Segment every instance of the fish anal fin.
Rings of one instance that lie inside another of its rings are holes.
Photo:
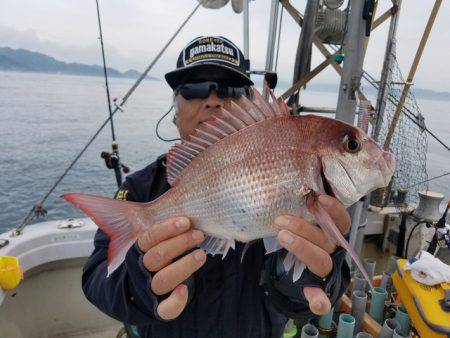
[[[266,254],[269,254],[277,251],[283,248],[279,242],[276,235],[272,237],[267,237],[263,239],[265,250],[266,248]]]
[[[208,235],[206,235],[204,241],[198,246],[202,249],[207,253],[212,255],[221,254],[223,259],[226,256],[230,248],[234,249],[235,247],[235,241],[232,239],[226,239],[218,238]]]

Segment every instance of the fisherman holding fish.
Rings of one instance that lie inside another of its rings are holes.
[[[129,176],[116,195],[116,200],[81,194],[70,194],[63,196],[84,210],[100,227],[95,237],[95,249],[85,265],[82,282],[86,297],[103,312],[127,324],[136,326],[140,337],[168,338],[179,337],[193,338],[220,337],[281,337],[287,318],[295,318],[303,322],[314,316],[326,314],[348,286],[350,276],[343,247],[350,250],[341,234],[346,234],[351,223],[345,206],[336,198],[325,193],[333,191],[342,202],[348,195],[339,195],[338,182],[330,181],[333,190],[323,188],[321,174],[313,174],[318,187],[298,187],[290,191],[292,184],[276,186],[276,191],[287,189],[282,197],[269,204],[280,207],[266,212],[272,224],[264,224],[265,210],[258,209],[251,203],[264,200],[266,195],[255,198],[252,189],[259,181],[252,181],[243,191],[236,185],[242,177],[253,172],[242,171],[237,175],[239,163],[233,164],[235,171],[219,173],[227,179],[221,189],[221,182],[213,180],[214,172],[204,175],[202,168],[213,168],[217,163],[212,161],[203,163],[195,157],[219,139],[226,155],[227,138],[220,134],[234,133],[244,124],[248,129],[248,138],[252,138],[248,121],[260,114],[274,114],[291,121],[283,102],[264,103],[258,92],[252,89],[253,83],[247,75],[243,53],[230,41],[222,37],[200,37],[190,42],[181,52],[176,69],[164,76],[174,92],[175,122],[183,141],[145,168]],[[343,136],[344,156],[359,151],[363,141],[368,151],[373,147],[369,141],[357,135],[355,128]],[[298,195],[303,198],[295,208],[315,216],[321,227],[314,225],[311,217],[301,217],[294,212],[281,213],[276,210],[287,210]],[[220,160],[225,162],[258,150],[248,147],[259,146],[259,142],[250,142],[242,149]],[[393,165],[390,159],[374,148],[373,153],[386,162],[381,169],[383,173]],[[277,142],[278,133],[271,139],[268,123],[266,142]],[[273,179],[289,170],[283,169],[267,179]],[[237,189],[242,192],[232,198],[222,196],[234,193]],[[238,199],[248,192],[247,204]],[[255,165],[271,164],[269,156],[262,164],[258,161]],[[331,227],[328,233],[322,230],[324,223]],[[324,161],[328,167],[322,170],[329,170],[333,163]],[[386,176],[376,174],[378,181]],[[315,196],[312,190],[323,191]],[[323,123],[312,118],[311,123]],[[191,210],[186,216],[181,210]]]

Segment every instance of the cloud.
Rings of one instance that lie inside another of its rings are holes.
[[[9,10],[0,12],[0,43],[16,48],[25,48],[48,54],[67,62],[75,61],[91,64],[101,64],[101,59],[95,3],[69,0],[42,0],[35,2],[20,0],[2,0],[3,7]],[[133,68],[141,71],[145,69],[195,6],[197,1],[177,0],[166,1],[118,0],[100,1],[107,62],[109,66],[122,70]],[[179,52],[188,41],[199,35],[224,35],[243,47],[242,15],[235,15],[230,5],[218,10],[199,9],[152,70],[151,75],[161,78],[164,73],[173,69]],[[444,19],[450,12],[450,3],[444,2],[442,6],[420,64],[415,79],[417,86],[450,91],[450,85],[447,80],[450,76],[450,67],[439,67],[448,53],[449,47],[444,42],[450,39],[450,23]],[[405,2],[402,7],[398,31],[399,42],[398,59],[403,73],[406,78],[433,3],[422,6],[418,6]],[[250,2],[250,54],[252,69],[261,70],[265,68],[266,47],[269,24],[270,1],[259,0]],[[282,37],[278,65],[279,78],[285,81],[291,81],[300,28],[284,10]],[[368,48],[364,68],[378,79],[380,74],[386,41],[388,21],[372,34]],[[339,76],[331,69],[320,74],[313,82],[339,82]],[[377,16],[389,8],[391,1],[380,1]],[[293,0],[292,4],[302,12],[305,10],[306,0]],[[313,57],[313,67],[323,61],[323,56],[315,50]]]

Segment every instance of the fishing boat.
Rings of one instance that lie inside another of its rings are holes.
[[[433,253],[450,263],[445,235],[449,225],[441,222],[440,233],[436,225],[442,218],[442,211],[438,208],[445,196],[437,192],[429,192],[427,184],[432,178],[428,177],[426,169],[427,137],[434,137],[449,151],[448,146],[427,127],[410,88],[424,48],[441,3],[436,0],[406,81],[402,77],[396,62],[396,33],[402,0],[381,0],[389,3],[389,9],[383,13],[377,13],[377,1],[341,0],[308,0],[303,14],[287,0],[271,0],[269,33],[265,68],[261,70],[249,68],[249,73],[256,77],[260,76],[269,88],[275,88],[277,81],[276,65],[281,36],[281,23],[284,16],[290,17],[302,27],[298,44],[292,86],[280,95],[290,106],[293,114],[313,113],[326,114],[352,124],[356,124],[367,132],[381,145],[397,156],[398,168],[388,189],[380,190],[362,199],[350,208],[352,219],[350,242],[358,253],[370,258],[376,251],[368,252],[363,238],[375,234],[383,239],[382,254],[378,257],[381,270],[388,269],[389,256],[413,257],[420,249],[427,248],[429,239],[435,239]],[[86,300],[81,288],[82,267],[93,250],[93,237],[98,227],[88,218],[62,219],[28,224],[36,217],[45,213],[45,201],[102,129],[113,121],[114,114],[122,109],[137,87],[155,65],[170,44],[203,3],[193,1],[194,8],[137,81],[113,108],[107,91],[110,116],[45,196],[34,205],[16,229],[0,234],[0,337],[131,337],[135,334],[131,328],[105,315]],[[311,80],[327,67],[333,67],[341,78],[337,106],[332,108],[307,107],[301,104],[300,95]],[[390,22],[382,73],[376,77],[363,70],[363,63],[368,41],[376,29],[385,22]],[[249,58],[249,0],[232,0],[233,9],[243,17],[244,57]],[[127,168],[121,164],[116,143],[113,136],[112,152],[102,154],[108,168],[113,168],[118,184]],[[315,45],[324,56],[324,61],[314,68],[310,68],[311,52]],[[361,81],[377,90],[376,102],[371,102],[362,90]],[[367,322],[363,328],[373,333],[381,330],[381,323]],[[228,1],[205,1],[211,9],[220,10]],[[106,86],[108,89],[105,55],[102,47]],[[343,301],[342,309],[350,311],[348,299]],[[292,321],[286,330],[287,337],[292,331]],[[421,229],[413,236],[416,222]],[[100,11],[97,5],[100,33],[101,37]]]

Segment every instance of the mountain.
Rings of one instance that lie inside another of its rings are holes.
[[[410,89],[418,99],[424,99],[450,101],[450,92],[442,91],[443,92],[414,87]],[[339,89],[339,82],[332,83],[312,83],[307,85],[307,89],[312,91],[323,92],[328,92],[337,93]],[[377,91],[370,85],[367,82],[363,81],[363,89],[364,93],[371,95],[376,95]],[[279,82],[278,87],[285,88],[289,88],[291,82],[285,80]]]
[[[45,73],[58,73],[89,76],[104,76],[103,67],[98,65],[89,65],[77,63],[68,63],[59,61],[52,57],[47,55],[22,49],[12,49],[8,47],[0,47],[0,70]],[[132,69],[125,72],[121,72],[112,68],[107,68],[108,76],[126,78],[138,78],[141,74],[137,71]],[[156,78],[147,76],[147,79],[152,80],[160,80]]]

